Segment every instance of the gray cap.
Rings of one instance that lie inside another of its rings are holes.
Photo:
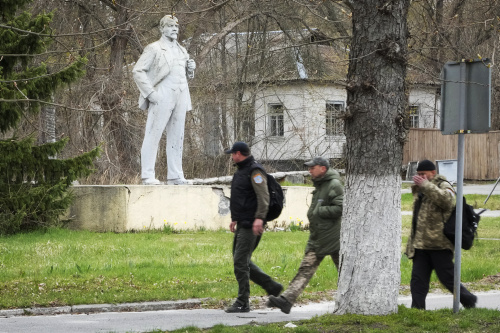
[[[316,156],[310,161],[304,163],[304,165],[309,167],[317,165],[324,166],[328,168],[330,167],[330,164],[328,160],[320,156]]]

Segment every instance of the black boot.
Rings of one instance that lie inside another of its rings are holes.
[[[286,314],[289,314],[292,306],[293,304],[288,301],[287,299],[282,296],[276,297],[272,295],[270,295],[268,300],[266,304],[269,307],[275,307],[280,308],[280,310]]]
[[[228,313],[241,313],[250,312],[250,307],[248,303],[242,305],[242,304],[237,301],[236,301],[233,305],[225,309],[225,312]]]

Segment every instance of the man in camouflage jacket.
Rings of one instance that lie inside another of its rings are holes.
[[[426,160],[418,162],[417,173],[413,180],[412,192],[414,196],[414,206],[411,233],[407,243],[406,254],[409,259],[413,259],[413,266],[411,280],[412,308],[425,309],[425,300],[429,290],[429,286],[432,270],[435,270],[438,278],[449,291],[453,293],[454,283],[454,271],[453,254],[454,246],[443,233],[444,222],[448,219],[455,205],[455,193],[451,185],[444,176],[436,174],[436,168],[433,162]],[[462,284],[460,290],[460,301],[465,308],[474,308],[478,298],[469,292]]]

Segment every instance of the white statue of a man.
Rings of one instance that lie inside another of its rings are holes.
[[[182,159],[185,121],[186,113],[192,109],[191,100],[187,80],[193,77],[196,66],[194,60],[190,59],[186,49],[177,42],[178,32],[178,19],[170,15],[165,15],[160,22],[161,39],[148,45],[134,67],[133,72],[134,79],[140,91],[139,106],[142,110],[148,110],[148,114],[144,139],[141,150],[141,173],[142,183],[146,185],[156,185],[162,183],[155,177],[155,165],[159,142],[164,131],[166,131],[167,139],[166,147],[168,172],[167,177],[167,184],[187,184],[182,167]]]

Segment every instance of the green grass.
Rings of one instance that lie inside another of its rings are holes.
[[[231,327],[219,325],[209,329],[200,329],[193,327],[189,327],[170,332],[182,333],[186,332],[193,333],[201,332],[222,333],[244,332],[253,333],[290,332],[302,333],[313,332],[333,332],[340,333],[361,332],[365,333],[386,332],[402,332],[406,333],[439,332],[445,333],[454,332],[469,332],[473,333],[500,332],[500,312],[496,310],[482,309],[472,309],[455,314],[448,309],[433,311],[423,311],[399,306],[398,313],[385,316],[341,315],[329,314],[293,323],[298,326],[290,329],[283,326],[287,323],[276,323],[264,325],[244,326]],[[156,333],[161,331],[153,331]]]
[[[500,195],[492,195],[488,200],[486,204],[483,204],[488,195],[467,194],[469,195],[465,195],[466,200],[468,204],[472,205],[475,209],[484,208],[491,210],[500,210]],[[401,210],[404,211],[412,211],[413,201],[413,197],[411,193],[402,193]]]
[[[0,308],[95,303],[112,303],[154,300],[169,300],[210,297],[215,299],[228,301],[236,296],[237,288],[233,273],[231,250],[233,234],[226,231],[167,234],[160,232],[149,232],[120,234],[52,229],[45,233],[40,232],[0,238]],[[292,279],[301,261],[308,234],[303,232],[267,232],[252,259],[267,272],[285,285]],[[311,292],[336,288],[337,274],[331,260],[326,260],[306,290],[305,297]],[[252,295],[265,295],[264,291],[259,287],[253,287]]]
[[[233,273],[231,250],[233,234],[227,231],[205,231],[177,233],[157,231],[119,234],[51,229],[46,232],[38,232],[0,237],[0,308],[28,307],[37,305],[46,306],[104,303],[111,303],[198,298],[211,298],[213,303],[219,305],[230,302],[236,296],[237,286]],[[285,285],[294,277],[301,260],[309,232],[266,232],[252,259],[278,281]],[[485,276],[497,274],[500,260],[500,241],[479,240],[471,251],[463,251],[462,268],[462,281],[477,283],[480,289],[489,287],[478,282]],[[302,295],[301,300],[322,298],[337,287],[337,273],[330,258],[326,258]],[[479,229],[480,238],[500,238],[500,218],[482,218]],[[409,285],[411,262],[402,254],[401,271],[403,285]],[[403,242],[406,242],[411,222],[411,216],[402,216]],[[252,284],[251,295],[264,296],[265,292],[259,287]],[[434,288],[440,286],[433,277]]]
[[[401,187],[403,189],[410,189],[412,184],[413,183],[405,183],[407,182],[403,183],[402,182]]]

